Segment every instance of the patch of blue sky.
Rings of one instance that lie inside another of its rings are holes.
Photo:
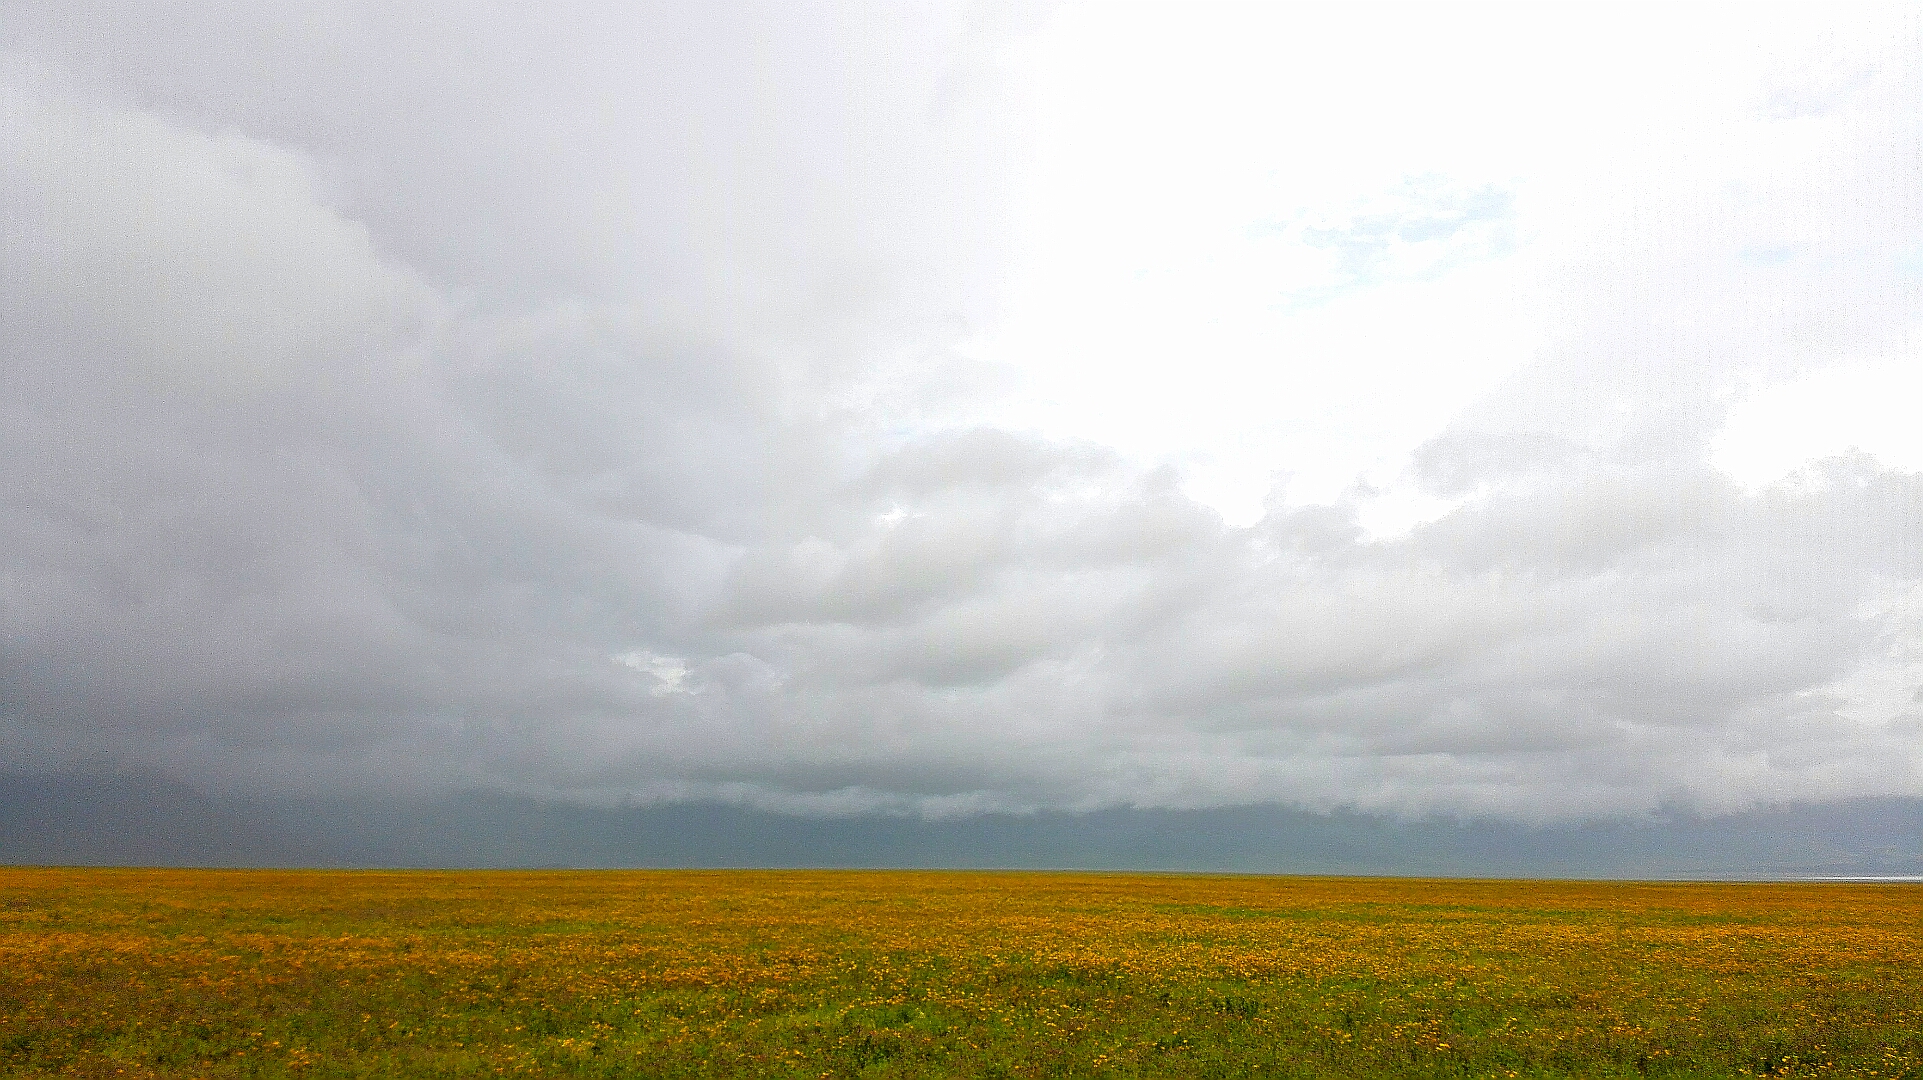
[[[1745,248],[1738,253],[1738,259],[1747,264],[1757,266],[1779,266],[1789,263],[1801,253],[1799,247],[1788,245]]]
[[[1513,225],[1516,216],[1515,193],[1492,184],[1464,190],[1434,176],[1410,180],[1385,198],[1371,201],[1384,209],[1369,208],[1346,217],[1302,211],[1289,220],[1259,222],[1244,231],[1249,241],[1293,243],[1333,253],[1334,281],[1288,290],[1273,306],[1289,311],[1319,306],[1344,295],[1394,281],[1432,281],[1466,265],[1512,254],[1516,248]]]

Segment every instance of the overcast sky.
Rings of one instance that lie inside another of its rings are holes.
[[[1255,804],[1551,820],[1923,791],[1923,30],[1913,8],[1015,6],[142,2],[6,6],[0,90],[0,767],[150,766],[206,788],[329,793],[490,789],[604,801],[714,799],[813,813]]]

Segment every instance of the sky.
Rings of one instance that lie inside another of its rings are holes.
[[[209,791],[383,796],[473,790],[603,805],[714,801],[805,816],[1282,807],[1550,823],[1923,794],[1923,178],[1923,23],[1912,7],[1008,5],[144,2],[9,5],[0,57],[0,734],[0,769],[143,768]]]

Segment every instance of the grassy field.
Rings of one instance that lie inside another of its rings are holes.
[[[1008,1076],[1388,1076],[1834,1075],[1923,1077],[1923,886],[1632,884],[1047,874],[795,872],[241,872],[0,868],[0,1075],[159,1076],[535,1075]]]

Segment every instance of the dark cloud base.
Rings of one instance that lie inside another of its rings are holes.
[[[560,867],[1000,868],[1499,877],[1760,879],[1923,874],[1923,799],[1886,797],[1768,809],[1711,817],[1672,812],[1626,821],[1540,827],[1486,820],[1401,819],[1347,812],[1321,814],[1269,805],[1189,811],[1116,809],[1087,813],[988,814],[946,821],[904,816],[806,818],[715,804],[598,808],[479,792],[428,800],[315,800],[211,796],[155,774],[80,772],[0,775],[0,864],[107,865],[523,868]]]

